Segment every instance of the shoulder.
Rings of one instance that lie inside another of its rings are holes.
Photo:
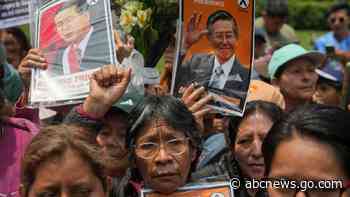
[[[12,117],[5,120],[5,125],[9,126],[8,127],[8,128],[12,128],[16,130],[21,130],[21,131],[29,133],[33,135],[37,134],[39,131],[39,129],[37,125],[30,121],[26,119],[20,118],[14,118]]]
[[[281,31],[289,33],[295,33],[295,32],[294,28],[287,24],[284,24],[281,29]]]
[[[329,32],[321,36],[317,39],[316,38],[316,43],[325,43],[333,39],[333,36],[332,32]]]
[[[247,76],[249,75],[249,71],[248,66],[246,66],[240,63],[239,59],[236,58],[235,61],[234,65],[235,65],[241,74],[243,74]]]
[[[185,62],[185,66],[190,68],[193,69],[197,69],[197,68],[202,70],[202,69],[207,67],[210,66],[211,62],[213,62],[214,58],[214,55],[212,54],[200,53],[196,53],[192,55],[191,58],[186,61]]]
[[[284,24],[281,29],[280,32],[282,36],[283,36],[291,42],[297,42],[298,40],[296,33],[294,29],[294,28],[287,24]]]
[[[239,167],[231,151],[227,151],[226,153],[222,154],[218,160],[214,163],[212,163],[199,170],[192,173],[191,176],[191,180],[196,181],[201,181],[211,179],[222,179],[226,180],[231,178],[234,177],[240,177]]]

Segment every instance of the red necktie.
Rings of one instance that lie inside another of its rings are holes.
[[[72,45],[70,48],[68,55],[68,60],[70,69],[70,73],[75,73],[80,71],[80,49],[76,46],[78,45]]]

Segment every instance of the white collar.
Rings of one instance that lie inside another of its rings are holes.
[[[91,36],[93,31],[93,28],[92,25],[89,31],[86,35],[83,40],[81,40],[78,46],[78,49],[79,47],[81,53],[80,54],[81,58],[85,57],[84,56],[85,51],[87,47],[87,45]],[[64,50],[63,57],[63,70],[64,74],[70,74],[68,58],[68,53],[72,45],[70,45]]]
[[[225,76],[228,76],[232,68],[233,64],[235,60],[235,55],[233,55],[230,59],[223,64],[221,64],[222,68],[224,72]],[[220,66],[220,64],[217,57],[215,55],[214,64],[214,69],[219,66]]]

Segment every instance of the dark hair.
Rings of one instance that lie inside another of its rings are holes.
[[[150,95],[145,98],[143,103],[135,108],[135,110],[130,114],[134,115],[133,120],[133,124],[129,131],[127,136],[126,143],[130,149],[135,143],[138,134],[146,124],[154,120],[160,119],[166,121],[170,127],[183,132],[188,137],[189,137],[191,142],[194,147],[200,147],[200,138],[199,133],[195,119],[191,112],[187,108],[180,100],[172,96],[160,96]]]
[[[332,5],[326,13],[325,17],[328,18],[332,13],[337,12],[341,10],[345,10],[347,14],[347,16],[350,16],[350,5],[349,7],[348,3],[338,3],[333,5]]]
[[[56,15],[63,11],[64,10],[71,7],[76,6],[78,13],[80,13],[80,14],[84,12],[87,12],[89,8],[89,6],[86,1],[87,0],[70,0],[65,2],[64,2],[62,6],[62,7],[57,10]]]
[[[279,17],[284,18],[288,17],[289,13],[288,6],[288,0],[268,0],[265,6],[265,9],[264,9],[267,15],[273,17]]]
[[[233,23],[233,31],[235,35],[236,38],[240,37],[239,36],[239,29],[237,23],[235,19],[229,12],[223,10],[219,10],[213,13],[208,17],[207,24],[207,28],[209,32],[209,36],[212,32],[212,26],[215,22],[219,20],[232,21]]]
[[[107,112],[104,117],[107,117],[117,115],[123,119],[124,121],[125,119],[128,124],[129,120],[129,116],[131,116],[125,111],[117,107],[112,106]]]
[[[9,28],[5,29],[5,32],[14,36],[14,37],[18,42],[20,46],[20,49],[26,53],[23,54],[25,54],[29,51],[31,47],[29,42],[25,34],[20,28],[16,27],[11,27],[13,28]]]
[[[335,88],[335,90],[339,92],[340,91],[342,91],[343,87],[341,80],[340,82],[333,81],[325,78],[321,76],[320,75],[317,83],[320,84],[325,84],[330,86],[334,88]]]
[[[107,190],[107,181],[102,158],[101,159],[100,149],[96,141],[95,135],[87,128],[75,125],[66,125],[62,124],[62,125],[51,126],[44,128],[35,136],[27,147],[24,155],[22,159],[21,172],[21,184],[24,190],[25,196],[28,196],[28,193],[36,177],[36,172],[42,163],[56,157],[61,158],[67,150],[73,150],[81,156],[89,165],[94,174],[101,182],[106,192]]]
[[[268,102],[258,100],[260,101],[254,101],[248,102],[246,106],[245,111],[242,117],[231,117],[229,125],[228,142],[231,146],[234,145],[237,135],[238,129],[242,121],[248,117],[249,116],[254,114],[258,112],[262,113],[268,117],[273,123],[279,120],[283,115],[283,111],[280,107],[273,103]]]
[[[270,173],[273,158],[280,144],[286,141],[292,140],[296,134],[300,136],[306,136],[320,143],[328,145],[333,149],[334,154],[345,170],[347,177],[350,177],[350,113],[336,107],[315,104],[309,104],[296,109],[280,121],[274,124],[270,131],[265,138],[262,147],[266,168],[266,174]]]

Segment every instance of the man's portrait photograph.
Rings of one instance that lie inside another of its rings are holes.
[[[106,64],[114,63],[114,52],[112,49],[113,39],[109,30],[109,26],[104,7],[106,7],[104,0],[86,1],[88,0],[59,0],[55,1],[51,1],[46,7],[44,6],[39,14],[38,39],[39,46],[46,54],[49,64],[48,72],[49,76],[55,76],[68,75],[94,69]]]
[[[225,8],[219,9],[214,5],[212,9],[206,9],[195,11],[191,10],[191,4],[185,4],[184,9],[190,13],[184,18],[184,27],[185,33],[183,37],[183,44],[175,75],[174,92],[175,95],[181,95],[181,90],[192,84],[204,87],[207,91],[207,93],[213,95],[214,101],[210,103],[211,107],[220,111],[231,113],[242,113],[244,107],[250,80],[250,73],[252,58],[252,39],[253,29],[240,24],[249,23],[252,27],[253,15],[253,5],[248,6],[246,9],[250,9],[250,12],[244,10],[237,4],[233,3],[229,4],[224,1]],[[231,7],[225,6],[231,4]],[[212,6],[206,5],[209,8]]]
[[[104,65],[116,63],[114,41],[112,27],[109,1],[105,0],[51,0],[37,6],[35,15],[36,19],[35,24],[35,47],[40,48],[43,53],[48,64],[47,70],[34,70],[32,75],[31,100],[34,103],[50,103],[47,105],[52,105],[56,102],[76,101],[85,97],[89,91],[89,76],[96,70]]]

